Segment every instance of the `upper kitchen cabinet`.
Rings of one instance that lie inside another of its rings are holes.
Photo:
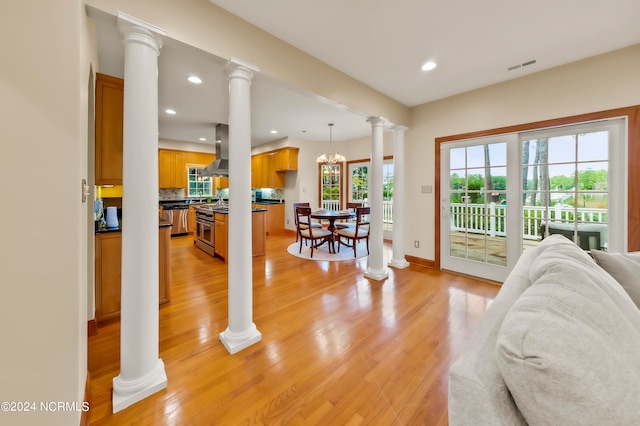
[[[279,172],[294,171],[298,171],[298,156],[299,148],[287,147],[276,151],[276,160],[275,169]]]
[[[259,187],[272,188],[285,188],[285,177],[284,173],[277,171],[277,162],[278,158],[276,153],[271,152],[266,154],[266,157],[264,162],[262,171],[263,179],[263,184]]]
[[[298,156],[298,148],[292,148],[288,147],[259,154],[252,156],[252,187],[273,188],[285,188],[285,176],[284,172],[297,170]]]
[[[251,158],[251,187],[262,187],[263,180],[262,173],[264,155],[253,155]]]
[[[122,185],[123,147],[123,108],[124,80],[98,73],[96,75],[95,120],[95,185]]]
[[[215,160],[215,154],[202,152],[185,152],[186,158],[186,163],[193,163],[202,165],[204,167],[209,164]]]
[[[185,156],[185,152],[165,149],[159,149],[158,155],[159,167],[159,188],[186,188],[186,181],[187,179],[185,166],[186,162]]]
[[[224,189],[229,187],[229,178],[227,177],[217,177],[217,176],[211,178],[212,182],[212,188],[215,190],[220,189]]]

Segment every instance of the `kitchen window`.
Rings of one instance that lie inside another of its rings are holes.
[[[200,170],[206,166],[193,167],[191,166],[187,168],[188,177],[187,175],[188,187],[188,196],[193,197],[212,196],[212,181],[211,177],[206,177],[200,176]]]

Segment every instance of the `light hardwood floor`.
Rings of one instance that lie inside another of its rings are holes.
[[[292,233],[267,237],[267,255],[253,258],[253,319],[263,337],[259,343],[231,356],[219,341],[219,335],[227,326],[227,265],[195,248],[190,237],[172,238],[172,301],[160,308],[160,357],[164,360],[169,387],[116,414],[111,414],[112,379],[119,374],[119,321],[99,325],[98,334],[89,338],[89,366],[93,395],[90,412],[91,425],[234,425],[238,424],[369,425],[447,425],[448,370],[497,293],[500,287],[463,276],[412,266],[403,270],[389,268],[389,278],[381,282],[371,281],[362,276],[367,267],[367,259],[332,262],[309,261],[289,255],[285,249],[296,239]],[[390,243],[385,243],[385,265],[391,252]]]

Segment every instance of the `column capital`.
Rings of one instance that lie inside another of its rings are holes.
[[[159,50],[162,46],[162,41],[161,37],[167,35],[166,31],[160,28],[130,16],[121,12],[117,12],[117,25],[125,43],[137,43],[145,45],[151,48],[159,55]]]
[[[246,62],[240,60],[235,58],[230,58],[227,62],[225,66],[224,71],[227,75],[229,79],[234,78],[242,78],[248,81],[251,81],[255,72],[259,72],[259,68]]]
[[[371,123],[372,127],[383,127],[389,122],[386,118],[378,116],[371,116],[367,118],[367,122]]]
[[[395,134],[401,134],[409,130],[410,129],[406,126],[402,125],[392,125],[390,128],[391,131]]]

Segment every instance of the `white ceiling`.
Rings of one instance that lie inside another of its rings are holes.
[[[598,0],[540,0],[533,2],[515,2],[511,0],[487,0],[480,2],[456,0],[270,0],[208,0],[407,106],[417,105],[522,76],[627,46],[640,43],[640,0],[617,0],[613,2]],[[223,72],[224,60],[167,38],[159,56],[159,138],[193,142],[202,137],[213,140],[215,123],[228,123],[228,91],[226,77]],[[368,135],[371,130],[364,117],[342,109],[258,73],[252,83],[252,146],[287,136],[309,140],[326,141],[329,133],[327,123],[334,122],[333,140],[347,140]],[[100,73],[123,77],[123,48],[113,17],[89,7],[89,14],[97,21]],[[422,72],[419,67],[427,60],[435,60],[438,65],[434,71]],[[199,74],[204,83],[196,87],[185,80],[188,74]],[[511,71],[507,68],[532,60],[536,63]],[[163,112],[168,107],[179,113],[169,117]],[[279,130],[277,136],[270,133],[271,129]]]

